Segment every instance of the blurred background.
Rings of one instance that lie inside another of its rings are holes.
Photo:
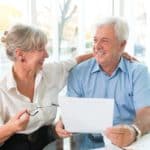
[[[149,45],[150,37],[150,11],[148,3],[148,0],[84,0],[25,0],[0,0],[0,36],[2,36],[5,30],[14,24],[19,23],[23,23],[39,27],[47,34],[49,42],[47,46],[48,52],[50,56],[48,59],[52,60],[62,60],[75,55],[83,53],[87,51],[92,51],[92,43],[93,41],[92,28],[95,22],[100,18],[108,16],[117,16],[124,17],[128,21],[130,30],[130,34],[128,44],[126,50],[129,54],[133,55],[143,63],[147,64],[150,69],[150,43]],[[0,77],[3,75],[10,65],[11,63],[7,58],[5,54],[5,50],[0,42]]]

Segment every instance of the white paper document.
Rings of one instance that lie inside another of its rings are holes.
[[[95,98],[86,98],[68,97],[59,97],[59,101],[61,112],[61,116],[66,130],[77,133],[99,133],[108,127],[112,126],[113,116],[114,101],[113,99]]]

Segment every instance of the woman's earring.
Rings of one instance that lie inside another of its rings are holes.
[[[24,62],[24,58],[21,56],[20,55],[19,60],[22,62]]]

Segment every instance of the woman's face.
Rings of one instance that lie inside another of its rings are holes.
[[[36,71],[41,70],[45,59],[46,58],[48,57],[48,54],[45,48],[44,48],[40,50],[33,50],[26,52],[24,52],[24,63],[25,67],[29,68],[28,69]]]

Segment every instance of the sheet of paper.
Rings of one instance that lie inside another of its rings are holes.
[[[97,148],[95,149],[90,149],[93,150],[106,150],[106,148]]]
[[[106,128],[112,126],[113,116],[114,101],[113,99],[95,98],[85,98],[67,97],[59,97],[59,101],[61,112],[62,119],[66,130],[77,133],[99,133]]]
[[[114,146],[116,145],[110,145],[112,146],[107,146],[103,148],[89,149],[92,150],[123,150],[121,148]],[[130,150],[131,150],[131,149],[130,148]]]

